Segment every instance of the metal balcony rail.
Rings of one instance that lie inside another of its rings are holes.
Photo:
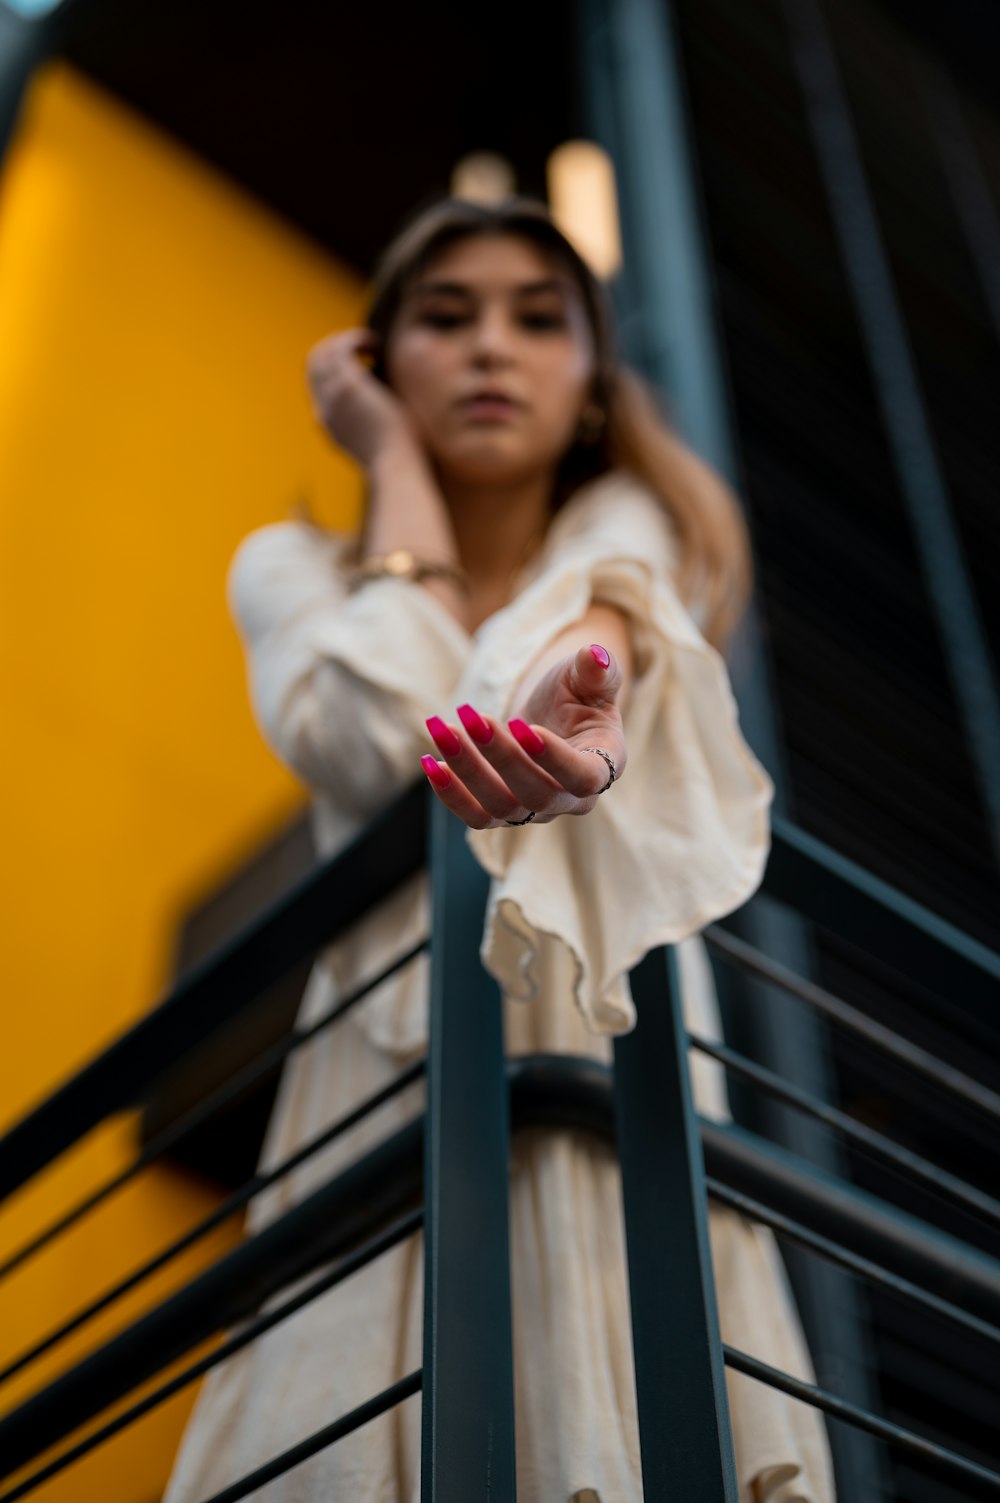
[[[687,1052],[692,1046],[992,1223],[1000,1209],[992,1198],[722,1045],[689,1036],[684,1030],[676,958],[671,946],[649,953],[630,974],[639,1026],[615,1042],[613,1067],[562,1055],[504,1059],[501,998],[477,957],[488,884],[457,822],[418,785],[179,985],[168,998],[0,1140],[0,1193],[11,1194],[103,1120],[140,1104],[158,1080],[287,971],[331,942],[432,858],[431,1009],[429,1054],[267,1173],[255,1174],[198,1224],[4,1366],[0,1381],[18,1373],[426,1071],[427,1110],[0,1418],[0,1475],[13,1479],[0,1503],[23,1497],[422,1226],[426,1285],[423,1366],[204,1503],[240,1499],[418,1390],[423,1392],[422,1496],[431,1503],[514,1498],[513,1389],[507,1225],[508,1135],[530,1125],[590,1132],[617,1146],[621,1164],[644,1494],[650,1503],[686,1489],[703,1500],[737,1501],[724,1378],[725,1363],[902,1448],[924,1466],[987,1497],[1000,1493],[1000,1472],[721,1343],[706,1218],[709,1197],[769,1226],[779,1235],[994,1344],[1000,1339],[1000,1264],[985,1253],[737,1126],[700,1119],[693,1110]],[[982,1035],[1000,992],[1000,958],[792,825],[776,817],[763,890],[920,985],[922,1007],[963,1010],[963,1028]],[[1000,1116],[997,1094],[713,925],[704,936],[725,959],[788,991],[996,1123]],[[415,945],[307,1029],[295,1029],[144,1148],[135,1160],[7,1259],[0,1274],[9,1274],[357,1003],[427,946]],[[220,1344],[102,1423],[100,1414],[204,1341],[226,1332]],[[262,1303],[313,1272],[318,1276],[263,1314]],[[45,1454],[88,1424],[92,1427],[51,1457]]]

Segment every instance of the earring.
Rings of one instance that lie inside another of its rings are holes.
[[[600,438],[606,419],[606,414],[602,409],[594,404],[588,404],[581,415],[580,422],[578,426],[577,435],[580,442],[591,445],[596,443]]]

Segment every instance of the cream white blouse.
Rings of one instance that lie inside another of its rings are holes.
[[[511,697],[526,667],[554,636],[580,618],[596,597],[621,608],[632,622],[636,671],[625,718],[628,772],[590,815],[540,826],[468,832],[473,853],[494,878],[484,938],[483,961],[510,995],[528,1000],[538,994],[531,959],[546,942],[568,946],[576,968],[574,998],[595,1033],[620,1033],[634,1024],[626,973],[653,945],[682,940],[743,903],[759,885],[769,849],[768,813],[774,784],[742,738],[724,660],[704,639],[671,585],[674,545],[664,506],[644,485],[616,470],[580,490],[554,518],[544,549],[513,601],[470,636],[428,592],[388,576],[348,595],[338,560],[347,539],[294,521],[263,528],[244,540],[233,561],[229,583],[230,605],[250,650],[250,690],[261,727],[274,749],[316,791],[316,828],[324,851],[337,848],[420,773],[418,755],[431,746],[423,721],[431,714],[451,715],[464,700],[495,717],[512,713]],[[620,895],[614,904],[574,874],[600,872],[602,893]]]
[[[555,516],[542,551],[516,581],[512,601],[471,635],[419,584],[385,576],[349,593],[342,555],[349,538],[295,520],[262,527],[239,544],[228,575],[228,600],[246,649],[251,703],[265,739],[312,791],[312,822],[320,854],[336,851],[418,776],[432,713],[453,721],[460,702],[505,719],[524,671],[543,648],[598,600],[618,606],[629,618],[636,664],[622,716],[630,758],[624,774],[586,816],[466,834],[473,852],[492,879],[480,954],[503,992],[507,1052],[563,1051],[610,1061],[612,1036],[636,1026],[627,973],[654,945],[677,943],[686,1025],[706,1037],[721,1038],[712,972],[699,930],[745,902],[759,885],[768,853],[772,781],[742,737],[726,667],[674,590],[675,540],[666,510],[650,488],[622,469],[580,488]],[[642,1498],[617,1159],[580,1133],[531,1130],[512,1142],[510,1210],[519,1503],[637,1503]],[[421,1364],[422,1240],[419,1234],[208,1375],[186,1434],[164,1503],[195,1503]],[[286,1064],[261,1166],[271,1167],[426,1051],[428,970],[422,955]],[[809,1380],[814,1376],[783,1267],[771,1232],[713,1204],[710,1225],[723,1339]],[[742,1498],[748,1503],[832,1503],[834,1492],[825,1431],[817,1412],[727,1369],[727,1383]],[[260,1490],[267,1503],[351,1497],[353,1503],[418,1503],[420,1396]],[[307,1025],[429,930],[429,881],[421,873],[319,956],[303,1000],[300,1022]],[[247,1230],[256,1231],[423,1106],[419,1083],[251,1203]],[[691,1050],[692,1089],[699,1112],[724,1121],[730,1113],[721,1067]]]

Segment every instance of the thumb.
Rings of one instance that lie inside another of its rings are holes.
[[[583,646],[576,652],[570,675],[570,686],[576,698],[588,703],[613,702],[622,686],[623,674],[617,659],[598,643]]]

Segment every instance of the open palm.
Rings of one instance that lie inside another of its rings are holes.
[[[470,827],[480,829],[525,821],[530,814],[541,824],[562,815],[589,813],[610,777],[606,761],[585,748],[600,747],[608,753],[620,778],[628,756],[617,698],[623,683],[621,668],[613,656],[604,667],[601,648],[583,647],[552,666],[517,705],[507,725],[476,712],[472,705],[459,707],[460,726],[450,725],[433,716],[427,726],[445,762],[426,756],[423,766],[438,798]]]

